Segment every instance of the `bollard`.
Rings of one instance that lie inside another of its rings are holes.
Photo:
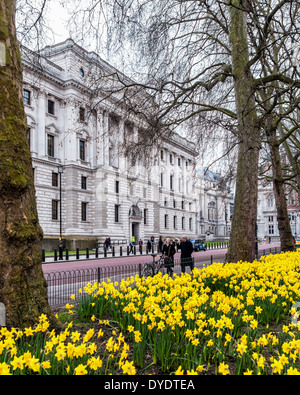
[[[89,248],[86,248],[86,257],[88,260],[89,256]]]
[[[66,260],[69,260],[69,251],[70,250],[66,249]]]
[[[76,248],[76,259],[79,259],[79,248]]]
[[[129,256],[129,246],[127,246],[127,256]]]
[[[99,255],[98,251],[98,247],[96,247],[95,252],[95,258],[98,258],[98,253]]]
[[[104,256],[106,259],[107,255],[107,249],[108,248],[104,247]]]
[[[59,260],[63,260],[63,249],[60,245],[59,250]]]
[[[136,255],[136,246],[134,244],[134,255]]]
[[[54,261],[57,261],[57,249],[55,249],[54,252]]]
[[[122,246],[120,246],[120,256],[122,256]]]

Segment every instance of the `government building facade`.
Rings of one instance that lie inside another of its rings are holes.
[[[96,243],[102,243],[109,236],[111,240],[127,242],[134,236],[136,243],[141,239],[145,242],[153,236],[157,241],[160,236],[180,239],[185,233],[190,239],[205,235],[205,228],[199,224],[203,209],[203,192],[202,179],[196,174],[196,152],[192,143],[174,133],[160,143],[140,153],[138,157],[126,155],[121,148],[127,144],[135,145],[139,138],[139,132],[147,128],[142,118],[129,112],[116,95],[101,92],[101,79],[105,75],[113,75],[115,70],[96,54],[85,50],[69,39],[64,42],[44,49],[39,55],[22,47],[23,75],[23,95],[28,124],[28,139],[32,156],[39,220],[44,232],[43,248],[50,249],[57,246],[60,235],[68,248],[93,248]],[[100,76],[95,97],[95,78],[91,80],[91,74]],[[225,219],[223,215],[223,226],[225,234]]]

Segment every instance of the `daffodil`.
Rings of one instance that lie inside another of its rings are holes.
[[[79,365],[74,369],[75,375],[86,375],[88,373],[86,367],[88,366],[86,365],[81,364]]]

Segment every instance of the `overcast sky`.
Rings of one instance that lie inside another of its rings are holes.
[[[68,19],[68,15],[66,9],[61,6],[59,0],[49,0],[48,3],[48,13],[46,14],[48,21],[49,19],[50,24],[53,28],[55,43],[61,42],[68,38],[69,37],[69,33],[67,29],[66,30],[65,25]]]

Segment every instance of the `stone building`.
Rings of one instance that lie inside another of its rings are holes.
[[[258,202],[257,225],[257,235],[260,240],[271,241],[279,241],[280,237],[278,228],[277,211],[275,203],[275,199],[273,189],[273,184],[271,183],[264,185],[260,183],[258,191]],[[291,230],[294,236],[295,237],[299,237],[300,231],[300,211],[298,203],[298,196],[296,190],[291,190],[286,196],[287,208],[290,221]]]
[[[153,146],[147,156],[147,162],[144,157],[128,157],[121,151],[122,143],[133,144],[138,141],[140,131],[146,127],[142,119],[129,113],[116,94],[108,94],[101,87],[116,71],[96,54],[85,50],[69,39],[62,43],[47,47],[38,54],[22,47],[24,104],[28,122],[28,136],[33,164],[39,220],[44,232],[43,246],[47,249],[57,247],[60,234],[68,248],[91,248],[109,236],[112,240],[128,242],[134,235],[136,242],[141,238],[144,242],[153,235],[157,240],[160,235],[179,238],[185,233],[192,239],[199,235],[199,200],[200,190],[195,171],[197,154],[192,143],[175,134],[158,146]],[[95,76],[100,77],[96,87]]]
[[[198,172],[201,182],[200,196],[199,203],[200,207],[199,230],[201,237],[207,240],[228,240],[229,238],[231,226],[231,216],[232,196],[229,188],[223,184],[220,174],[207,169],[204,169]]]

